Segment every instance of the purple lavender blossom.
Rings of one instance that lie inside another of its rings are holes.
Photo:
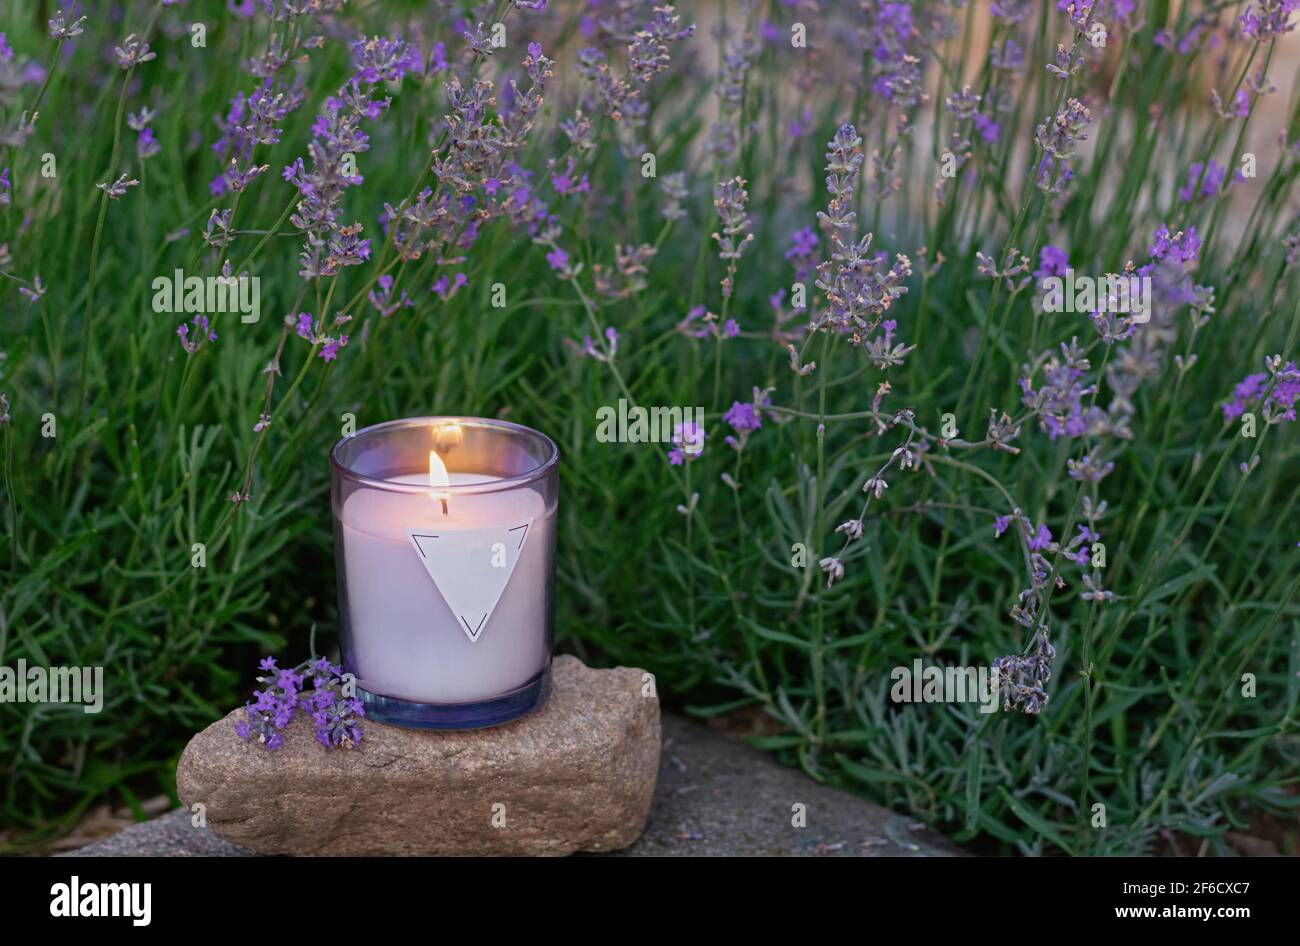
[[[77,17],[70,22],[66,21],[62,10],[59,10],[56,15],[48,20],[49,31],[51,38],[61,42],[74,38],[84,32],[82,24],[87,20],[87,16]],[[70,15],[75,15],[75,11]]]
[[[394,300],[393,295],[394,277],[390,274],[384,274],[377,280],[377,289],[371,289],[368,294],[368,299],[371,304],[380,314],[382,318],[388,318],[400,309],[412,307],[413,303],[405,289],[401,290],[400,296]]]
[[[590,193],[590,186],[588,175],[584,172],[579,179],[575,174],[577,162],[570,156],[563,171],[552,171],[550,177],[556,193],[565,196],[577,193]]]
[[[140,39],[134,34],[130,34],[123,41],[121,45],[114,48],[119,67],[124,70],[130,70],[141,64],[156,59],[156,54],[150,50],[148,43]]]
[[[810,108],[805,106],[798,117],[789,121],[787,125],[787,136],[793,141],[797,141],[810,135],[814,129],[813,113]]]
[[[1052,534],[1045,524],[1039,524],[1034,532],[1026,537],[1026,544],[1029,549],[1033,551],[1040,551],[1045,549],[1052,543],[1053,539]]]
[[[747,245],[754,239],[754,235],[748,231],[750,222],[746,210],[749,195],[745,188],[745,181],[739,177],[719,183],[715,189],[714,205],[722,224],[721,233],[711,234],[719,247],[719,258],[727,262],[727,271],[721,283],[723,298],[732,296],[737,265]]]
[[[723,420],[739,433],[756,430],[762,427],[762,421],[753,404],[735,401],[723,416]]]
[[[826,155],[827,186],[830,197],[827,212],[818,211],[818,219],[831,230],[832,258],[818,263],[816,285],[825,295],[825,304],[814,323],[817,328],[838,330],[850,334],[853,345],[863,344],[867,334],[874,331],[883,315],[907,289],[903,282],[912,272],[910,260],[900,254],[891,268],[884,270],[885,254],[869,255],[872,234],[855,239],[856,213],[853,209],[854,181],[862,166],[861,139],[852,124],[842,124],[829,143]]]
[[[1234,386],[1232,398],[1221,405],[1225,422],[1230,422],[1241,416],[1248,410],[1261,409],[1269,420],[1280,422],[1293,422],[1296,418],[1296,402],[1300,395],[1300,371],[1293,360],[1272,373],[1252,373]],[[1274,367],[1281,362],[1280,356],[1275,356]],[[1271,386],[1267,384],[1274,373],[1276,377]]]
[[[447,301],[469,282],[465,273],[459,272],[450,278],[446,274],[437,279],[431,288],[443,301]]]
[[[995,143],[1000,139],[1001,129],[999,123],[991,117],[981,112],[976,112],[973,117],[973,122],[976,129],[985,143]]]
[[[1295,24],[1290,19],[1291,14],[1300,6],[1300,0],[1259,0],[1259,5],[1250,4],[1238,19],[1242,34],[1260,42],[1291,32],[1295,29]]]
[[[654,8],[654,15],[650,22],[632,36],[632,41],[627,48],[628,71],[638,83],[645,83],[658,74],[667,69],[670,61],[669,44],[682,41],[693,35],[695,28],[694,24],[680,29],[680,20],[671,4]]]
[[[36,303],[45,295],[46,289],[38,273],[33,279],[31,286],[20,286],[19,292],[32,303]]]
[[[295,668],[279,669],[274,658],[266,657],[258,664],[262,673],[256,679],[264,688],[253,693],[255,700],[245,703],[245,718],[235,723],[236,734],[245,742],[255,741],[270,752],[283,748],[285,732],[297,713],[302,712],[311,716],[317,738],[327,749],[356,747],[362,737],[361,722],[365,715],[363,702],[347,693],[342,669],[322,657],[302,664]],[[305,693],[302,688],[308,677],[313,682],[313,693]]]
[[[1186,184],[1178,192],[1179,201],[1190,202],[1194,196],[1212,197],[1218,194],[1223,184],[1227,169],[1211,158],[1207,165],[1201,162],[1194,162],[1190,167]]]
[[[1083,384],[1083,379],[1091,364],[1078,346],[1077,339],[1073,337],[1069,343],[1061,343],[1058,355],[1055,351],[1045,355],[1041,365],[1043,378],[1038,387],[1033,386],[1035,371],[1028,366],[1019,381],[1022,393],[1021,402],[1039,417],[1040,425],[1053,441],[1061,436],[1073,438],[1081,436],[1087,432],[1099,409],[1094,407],[1084,408],[1083,400],[1096,392],[1096,384]]]
[[[1148,246],[1148,252],[1156,261],[1167,259],[1180,263],[1195,262],[1199,255],[1201,243],[1195,227],[1189,227],[1185,230],[1171,235],[1167,225],[1162,223],[1153,233],[1153,243]]]
[[[373,100],[369,86],[354,77],[333,96],[328,97],[312,128],[314,138],[307,148],[312,163],[309,170],[299,158],[286,167],[283,176],[297,188],[301,198],[290,220],[305,237],[299,274],[305,278],[333,276],[346,266],[355,265],[370,259],[370,242],[360,237],[361,224],[341,225],[338,220],[345,190],[362,182],[361,176],[347,167],[356,155],[369,150],[369,137],[361,129],[362,119],[374,120],[389,104],[389,99]]]
[[[162,149],[156,138],[152,129],[146,127],[139,132],[137,143],[137,155],[142,161],[150,157],[158,155]]]
[[[1072,176],[1069,162],[1076,157],[1075,143],[1087,139],[1084,129],[1092,122],[1091,111],[1077,99],[1071,97],[1063,110],[1053,116],[1049,116],[1035,128],[1035,141],[1042,150],[1043,158],[1038,170],[1038,185],[1041,190],[1050,193],[1059,193]]]
[[[871,90],[899,108],[907,108],[921,102],[923,73],[920,53],[923,49],[913,18],[912,4],[905,2],[890,2],[886,0],[873,0],[862,5],[867,16],[867,43],[874,61],[875,73]]]
[[[377,36],[355,40],[350,46],[356,77],[365,83],[398,82],[409,73],[419,75],[422,70],[419,52],[399,37],[391,39]]]
[[[589,357],[596,361],[603,363],[611,363],[614,359],[618,350],[619,333],[611,326],[604,329],[604,336],[606,344],[605,351],[598,348],[591,336],[584,336],[581,345],[571,342],[577,349],[580,357]]]
[[[1049,277],[1063,277],[1069,265],[1068,255],[1065,250],[1051,245],[1045,245],[1040,250],[1040,257],[1039,268],[1034,271],[1033,275],[1040,280]]]
[[[196,314],[189,324],[182,323],[177,329],[177,334],[184,350],[192,356],[205,342],[209,343],[217,340],[217,333],[211,328],[206,315]],[[195,331],[191,338],[191,325]]]
[[[702,454],[706,437],[706,433],[702,424],[695,421],[687,421],[680,423],[674,424],[672,439],[674,446],[669,450],[667,455],[670,464],[676,466],[695,460]]]
[[[131,179],[125,172],[114,181],[98,183],[96,187],[101,190],[111,199],[116,200],[126,195],[128,188],[140,185],[139,180]]]
[[[806,226],[793,232],[790,236],[791,245],[783,257],[795,267],[795,280],[799,282],[805,282],[814,272],[816,265],[815,255],[819,240],[816,232],[812,226]]]
[[[339,350],[347,345],[349,340],[347,335],[341,335],[337,338],[328,338],[324,340],[319,352],[319,357],[323,360],[327,362],[333,361],[337,358]]]
[[[569,271],[569,256],[565,251],[558,247],[553,247],[546,255],[546,260],[551,269],[558,273],[562,274]]]

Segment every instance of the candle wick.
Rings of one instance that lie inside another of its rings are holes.
[[[448,515],[448,504],[447,500],[444,496],[441,500],[442,513],[445,515]]]

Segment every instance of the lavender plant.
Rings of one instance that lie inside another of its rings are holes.
[[[311,718],[316,739],[327,749],[356,747],[362,740],[361,721],[365,715],[363,702],[355,696],[355,682],[345,678],[342,668],[323,657],[308,660],[291,669],[281,669],[274,658],[266,657],[258,664],[262,674],[256,680],[264,688],[254,692],[254,700],[245,704],[245,717],[235,724],[236,734],[246,742],[251,742],[269,751],[283,749],[285,731],[299,712]],[[309,678],[312,688],[309,693],[304,686]]]
[[[396,417],[439,412],[507,416],[551,433],[564,451],[557,602],[560,649],[655,671],[667,707],[722,719],[814,778],[860,791],[983,850],[1025,853],[1223,852],[1263,816],[1294,818],[1300,653],[1296,454],[1300,137],[1294,3],[1138,0],[662,3],[655,0],[347,4],[341,0],[156,1],[56,8],[40,21],[25,4],[0,5],[0,433],[3,440],[0,661],[106,667],[106,710],[0,702],[1,845],[28,847],[70,828],[94,800],[170,788],[175,754],[188,736],[243,700],[237,666],[336,626],[326,452],[348,430]],[[326,745],[356,744],[358,707],[338,696],[335,666],[264,670],[240,735],[274,749],[291,714],[308,711]],[[917,661],[998,670],[997,714],[962,702],[902,705],[890,698],[890,669]],[[260,279],[260,321],[208,309],[153,312],[154,279],[186,276]],[[707,416],[653,445],[597,441],[596,410],[621,400],[641,407],[703,405]]]

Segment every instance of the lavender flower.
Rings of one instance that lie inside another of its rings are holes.
[[[62,41],[74,38],[84,32],[82,25],[88,18],[84,15],[76,18],[69,23],[65,19],[63,11],[59,10],[56,15],[48,20],[50,36],[55,40]]]
[[[867,233],[859,240],[854,239],[856,214],[853,210],[854,178],[860,172],[862,163],[861,140],[852,124],[841,126],[829,143],[826,156],[827,186],[830,196],[827,212],[818,211],[818,218],[831,229],[832,259],[818,263],[816,286],[825,293],[826,301],[813,326],[824,330],[830,328],[849,333],[854,346],[863,344],[865,336],[874,331],[883,315],[906,290],[903,280],[913,272],[906,256],[898,255],[895,264],[888,269],[883,268],[887,260],[884,254],[868,256],[872,235]]]
[[[246,742],[255,741],[271,752],[284,746],[284,733],[299,711],[311,716],[317,738],[327,749],[356,747],[362,737],[361,720],[365,717],[364,704],[353,695],[341,669],[322,657],[290,669],[279,669],[274,658],[266,657],[258,665],[262,672],[256,679],[264,688],[254,692],[255,701],[245,703],[246,718],[235,723],[236,734]],[[303,685],[309,677],[314,689],[310,694],[303,692]]]
[[[354,77],[327,100],[312,129],[314,137],[308,148],[312,165],[309,171],[300,158],[286,167],[283,176],[297,188],[301,197],[290,220],[305,237],[299,273],[304,279],[335,275],[344,267],[361,263],[370,258],[370,241],[360,237],[361,224],[341,225],[338,221],[343,195],[347,188],[361,183],[362,177],[346,166],[353,156],[369,150],[369,138],[361,129],[362,119],[376,119],[389,104],[389,99],[373,100],[369,87]]]
[[[1289,18],[1300,3],[1296,0],[1259,0],[1258,9],[1252,2],[1238,18],[1242,34],[1248,36],[1261,43],[1269,39],[1289,33],[1295,29],[1295,25]]]
[[[1201,243],[1195,227],[1190,227],[1185,231],[1181,231],[1171,235],[1167,225],[1162,223],[1153,233],[1153,243],[1147,248],[1150,255],[1157,260],[1169,259],[1178,263],[1194,262],[1198,259]]]
[[[605,343],[603,349],[597,345],[589,335],[583,337],[582,343],[578,343],[570,339],[566,339],[565,343],[575,351],[579,357],[589,357],[600,363],[612,363],[618,350],[619,333],[611,326],[604,330]]]
[[[1040,280],[1051,276],[1063,277],[1069,265],[1068,255],[1065,250],[1051,245],[1045,245],[1040,250],[1040,257],[1039,268],[1033,272],[1034,277]]]
[[[549,266],[562,280],[573,280],[582,268],[581,262],[575,267],[571,265],[569,255],[563,250],[557,246],[553,246],[545,257]]]
[[[695,28],[694,24],[680,29],[680,18],[670,4],[654,8],[654,18],[642,29],[637,31],[627,49],[629,72],[637,82],[644,83],[667,69],[670,61],[669,44],[686,39],[693,35]]]
[[[204,343],[216,342],[218,336],[215,331],[210,325],[206,315],[196,314],[189,324],[183,323],[177,327],[177,334],[183,349],[192,356]],[[191,337],[191,325],[195,331]]]
[[[696,459],[702,454],[706,437],[706,433],[702,424],[696,421],[686,421],[674,424],[672,439],[674,446],[669,450],[667,455],[670,464],[676,466]]]
[[[359,744],[363,734],[359,723],[364,717],[364,704],[357,698],[339,699],[333,689],[319,689],[310,699],[315,735],[316,739],[328,749],[341,747],[352,748]]]
[[[148,43],[141,40],[134,34],[130,34],[123,41],[121,45],[114,48],[119,67],[125,70],[130,70],[142,63],[150,61],[156,58],[156,54],[149,49]]]
[[[349,340],[347,335],[341,335],[336,338],[332,337],[327,337],[322,339],[322,344],[319,353],[319,357],[324,361],[329,362],[336,359],[339,349],[347,345]]]
[[[420,74],[421,64],[418,51],[400,38],[388,38],[376,36],[368,39],[358,39],[351,44],[350,49],[352,54],[356,78],[371,84],[379,82],[399,82],[408,73]]]
[[[714,206],[722,223],[722,234],[715,232],[711,236],[719,244],[719,258],[727,262],[727,273],[721,282],[723,298],[728,298],[732,295],[737,265],[746,247],[753,238],[753,233],[748,233],[749,219],[746,213],[748,193],[745,189],[745,181],[738,176],[730,180],[719,183],[715,190]]]
[[[753,403],[742,403],[736,400],[723,416],[723,421],[727,423],[738,433],[747,433],[761,428],[762,420]]]
[[[1296,418],[1296,402],[1300,395],[1300,371],[1294,361],[1283,363],[1280,355],[1275,355],[1266,359],[1267,372],[1250,374],[1234,386],[1232,398],[1221,405],[1225,422],[1230,422],[1243,414],[1249,409],[1259,409],[1267,423],[1294,422]]]
[[[466,286],[468,281],[466,274],[461,271],[451,276],[443,275],[432,284],[431,291],[437,294],[445,302],[454,296],[458,291]]]
[[[144,128],[139,133],[137,144],[137,155],[141,161],[161,153],[161,146],[158,142],[152,130],[148,128]]]
[[[1201,162],[1194,162],[1190,167],[1186,184],[1178,192],[1179,201],[1190,202],[1195,196],[1204,197],[1212,197],[1218,194],[1223,184],[1226,174],[1226,167],[1211,159],[1207,165]]]
[[[1036,715],[1046,706],[1049,697],[1044,688],[1052,675],[1052,666],[1056,653],[1048,637],[1047,631],[1044,627],[1035,634],[1031,651],[1028,656],[1009,655],[1001,657],[993,662],[993,667],[997,672],[999,688],[1003,699],[1003,710],[1018,708],[1027,715]]]
[[[760,48],[746,36],[733,50],[723,55],[718,82],[714,91],[719,99],[719,119],[712,126],[709,142],[709,152],[723,165],[731,165],[736,159],[741,146],[739,122],[746,76]]]
[[[27,298],[32,303],[38,302],[44,295],[47,288],[43,284],[40,276],[38,274],[33,277],[31,286],[20,286],[19,290],[20,294]]]
[[[1068,180],[1069,162],[1076,156],[1075,143],[1087,139],[1084,129],[1092,122],[1091,111],[1077,99],[1071,98],[1064,109],[1037,126],[1034,139],[1043,152],[1043,158],[1038,171],[1038,187],[1047,192],[1054,192],[1063,180]]]
[[[791,245],[784,255],[784,259],[795,267],[795,282],[805,282],[813,273],[816,266],[816,260],[815,255],[819,240],[815,230],[810,226],[806,226],[790,234]]]
[[[116,181],[99,183],[95,186],[105,192],[110,199],[116,199],[120,198],[126,194],[129,187],[138,186],[140,182],[134,179],[129,179],[127,174],[122,174]]]
[[[669,221],[674,221],[682,219],[687,215],[681,204],[688,198],[688,191],[684,172],[674,172],[664,176],[660,184],[667,201],[661,211],[662,215]]]
[[[1054,440],[1061,436],[1080,437],[1089,431],[1098,411],[1094,407],[1084,408],[1083,400],[1097,391],[1096,384],[1083,384],[1083,379],[1091,364],[1079,347],[1075,337],[1068,343],[1060,343],[1059,353],[1050,351],[1041,356],[1037,365],[1026,365],[1019,382],[1022,392],[1022,404],[1039,417],[1040,427]],[[1043,377],[1038,387],[1033,386],[1040,365]]]
[[[444,186],[438,195],[427,188],[412,201],[404,200],[395,207],[386,204],[384,218],[388,226],[397,228],[392,239],[403,259],[417,259],[425,253],[440,253],[450,244],[466,250],[475,243],[480,227],[495,216],[507,217],[514,225],[525,227],[536,240],[554,217],[527,182],[531,174],[512,160],[512,154],[524,145],[541,109],[546,81],[552,74],[553,61],[543,55],[540,45],[532,42],[522,63],[531,83],[524,92],[511,80],[509,103],[499,108],[491,83],[480,79],[467,85],[456,75],[445,85],[450,108],[446,121],[449,144],[445,152],[434,155],[432,170]]]
[[[919,53],[921,49],[920,35],[916,28],[911,3],[865,0],[862,5],[867,17],[868,45],[876,68],[871,90],[899,108],[907,108],[920,103],[923,91],[923,68]]]
[[[593,264],[593,283],[598,294],[608,298],[625,299],[645,289],[647,285],[646,278],[650,264],[657,252],[651,244],[629,245],[615,245],[615,262],[613,267],[599,263]]]

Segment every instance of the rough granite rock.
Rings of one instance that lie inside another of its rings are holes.
[[[239,740],[234,727],[242,708],[197,734],[184,750],[177,771],[177,792],[186,806],[204,805],[207,823],[222,839],[259,853],[311,855],[563,854],[617,850],[633,843],[643,830],[654,794],[660,756],[660,716],[658,698],[642,696],[644,671],[633,669],[595,670],[566,655],[555,659],[552,696],[541,710],[518,721],[488,730],[435,732],[370,723],[358,749],[327,751],[314,740],[309,723],[300,716],[291,725],[282,749],[273,753]]]
[[[961,856],[964,852],[931,829],[849,793],[817,784],[798,770],[782,767],[767,755],[690,720],[664,714],[661,768],[650,817],[643,835],[631,846],[613,856],[948,856]],[[192,813],[182,809],[132,826],[62,857],[170,856],[249,856],[251,852],[216,836],[209,827],[195,826]],[[807,827],[792,826],[791,804],[807,804]]]

